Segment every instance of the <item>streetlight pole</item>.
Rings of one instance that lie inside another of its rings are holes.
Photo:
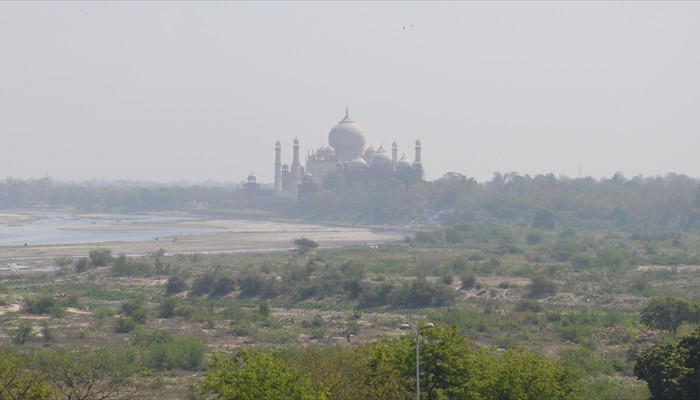
[[[416,336],[416,343],[415,347],[416,351],[416,399],[420,400],[420,389],[419,370],[420,366],[419,355],[419,340],[420,332],[424,329],[433,328],[435,325],[432,323],[427,323],[422,326],[418,327],[414,327],[408,324],[401,324],[400,327],[402,329],[411,329],[415,332]]]

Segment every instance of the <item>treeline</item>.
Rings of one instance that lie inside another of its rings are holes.
[[[532,176],[512,172],[507,174],[496,173],[491,181],[482,183],[453,172],[431,182],[403,179],[366,185],[347,186],[339,175],[328,174],[320,191],[311,195],[298,205],[297,211],[316,218],[343,219],[376,223],[419,222],[437,221],[450,225],[466,222],[495,221],[531,225],[539,212],[541,228],[553,227],[552,223],[559,227],[631,229],[654,228],[659,226],[686,229],[695,228],[700,220],[699,181],[684,175],[670,174],[663,177],[627,179],[619,173],[608,179],[556,177],[552,174]]]
[[[244,193],[236,186],[132,186],[92,186],[80,184],[70,184],[55,182],[47,178],[27,181],[9,178],[0,183],[0,208],[65,207],[72,207],[81,212],[98,212],[119,213],[176,210],[182,209],[195,202],[214,209],[225,209],[247,207]]]
[[[302,217],[317,220],[376,223],[439,222],[450,225],[469,222],[494,220],[522,224],[535,224],[542,228],[559,227],[634,229],[658,228],[693,229],[700,223],[700,206],[699,181],[684,175],[671,173],[661,177],[636,177],[628,179],[619,173],[605,179],[557,177],[551,174],[531,176],[513,172],[505,174],[496,173],[490,182],[481,183],[454,172],[434,181],[421,181],[409,173],[392,180],[350,185],[345,182],[340,174],[331,171],[325,178],[318,192],[304,194],[284,213],[288,216]],[[0,208],[16,208],[46,206],[69,206],[84,212],[131,212],[181,209],[186,203],[195,201],[207,204],[210,210],[238,209],[257,206],[249,203],[243,189],[232,186],[151,187],[67,185],[58,183],[46,178],[26,181],[9,178],[0,183]]]

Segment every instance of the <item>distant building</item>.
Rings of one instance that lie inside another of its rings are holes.
[[[365,149],[366,135],[360,125],[350,118],[346,109],[345,117],[330,130],[328,137],[328,146],[309,151],[304,165],[301,164],[299,140],[295,138],[293,142],[293,153],[291,166],[282,162],[282,146],[278,140],[275,145],[274,174],[274,190],[262,190],[253,173],[248,178],[248,182],[245,187],[250,200],[261,200],[265,198],[286,199],[291,200],[296,199],[299,193],[316,191],[326,175],[333,171],[338,171],[349,186],[369,182],[387,180],[409,169],[421,179],[425,176],[421,158],[422,145],[420,140],[416,140],[414,149],[415,155],[413,162],[404,157],[398,158],[398,144],[393,142],[390,153],[381,146],[376,150],[371,145]]]

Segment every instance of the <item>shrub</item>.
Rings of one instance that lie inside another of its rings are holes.
[[[161,318],[173,318],[176,314],[176,310],[180,303],[180,299],[176,297],[165,297],[160,303],[157,309],[158,315]]]
[[[529,287],[529,296],[535,298],[545,297],[556,293],[557,289],[556,284],[552,281],[542,275],[537,275],[531,279],[531,283]]]
[[[115,261],[111,269],[113,276],[125,276],[129,277],[134,276],[151,276],[153,273],[153,267],[149,264],[145,262],[141,262],[133,261],[128,260],[125,255],[121,254]]]
[[[87,258],[79,258],[75,263],[75,269],[77,273],[82,273],[88,270],[90,266],[90,264]]]
[[[191,286],[190,295],[197,296],[205,295],[210,293],[213,289],[215,285],[216,281],[216,277],[213,273],[209,272],[199,276],[195,278]]]
[[[117,333],[129,333],[135,330],[136,322],[132,318],[124,317],[120,317],[115,319],[114,326],[114,331]]]
[[[49,342],[55,340],[55,333],[53,329],[46,323],[44,323],[41,330],[42,336],[45,341]]]
[[[544,238],[544,236],[541,232],[537,231],[531,231],[533,232],[529,232],[526,236],[526,243],[530,245],[536,245],[542,242]]]
[[[466,290],[469,289],[474,288],[477,283],[477,279],[475,275],[472,273],[469,273],[465,274],[460,277],[461,281],[461,288]]]
[[[144,361],[145,366],[152,368],[165,369],[169,370],[173,369],[196,370],[201,369],[203,364],[206,347],[201,339],[194,336],[186,336],[174,338],[166,334],[167,335],[160,335],[143,347]]]
[[[145,306],[143,299],[137,299],[135,300],[126,301],[121,303],[121,312],[127,316],[132,318],[134,321],[144,323],[148,315],[148,310]]]
[[[391,297],[391,304],[395,307],[417,308],[434,307],[440,307],[452,305],[454,302],[454,296],[450,287],[440,284],[432,283],[420,278],[409,284],[404,284],[399,290],[392,290]]]
[[[236,287],[236,283],[235,279],[229,277],[221,276],[216,279],[212,288],[209,294],[212,297],[222,297],[234,291]]]
[[[92,315],[99,320],[103,320],[104,318],[111,317],[115,315],[115,311],[111,308],[102,306],[97,308],[93,311]]]
[[[186,282],[183,277],[177,276],[171,276],[168,280],[166,287],[166,294],[169,295],[179,293],[188,289],[188,286]]]
[[[89,252],[89,257],[91,265],[96,267],[103,266],[107,266],[112,261],[111,250],[105,249],[96,249]]]
[[[25,311],[32,314],[50,314],[56,316],[61,316],[64,312],[59,301],[52,296],[48,295],[43,295],[36,297],[32,297],[25,299]]]
[[[12,338],[13,343],[20,345],[24,344],[31,339],[35,335],[33,329],[32,325],[24,321],[20,321],[16,332]]]

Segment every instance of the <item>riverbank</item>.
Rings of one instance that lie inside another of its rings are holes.
[[[146,240],[136,241],[112,241],[89,243],[22,245],[18,246],[0,246],[0,259],[25,258],[69,257],[86,256],[92,249],[110,249],[113,254],[140,255],[157,253],[161,249],[167,253],[201,253],[251,251],[271,251],[292,248],[292,240],[304,236],[312,239],[324,247],[333,247],[382,243],[399,240],[404,236],[399,232],[377,231],[366,228],[358,228],[327,226],[308,224],[293,224],[277,222],[228,220],[199,220],[173,223],[182,228],[190,227],[194,230],[205,228],[217,229],[217,233],[195,234],[188,234],[186,229],[182,229],[182,235],[157,237]],[[92,227],[70,228],[88,231],[128,230],[130,226],[106,227]],[[131,226],[135,231],[142,228],[137,226]],[[166,225],[172,228],[173,224],[162,224]]]

